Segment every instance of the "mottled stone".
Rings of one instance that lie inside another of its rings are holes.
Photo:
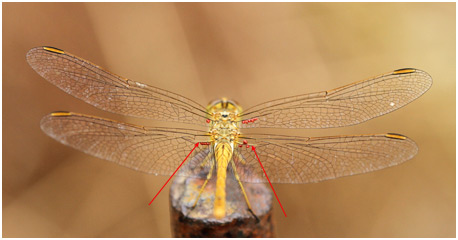
[[[221,219],[216,219],[213,215],[213,204],[215,188],[215,179],[210,180],[202,194],[196,207],[192,210],[191,208],[205,179],[176,177],[172,184],[170,192],[171,220],[173,236],[176,237],[273,237],[272,208],[272,195],[268,187],[263,184],[255,184],[243,183],[247,195],[257,219],[248,211],[247,205],[239,186],[238,182],[231,178],[227,180],[226,195],[226,216]]]

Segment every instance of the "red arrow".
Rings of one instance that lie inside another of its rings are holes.
[[[261,165],[262,169],[263,170],[268,181],[274,193],[285,216],[286,218],[287,216],[281,203],[271,183],[270,179],[269,179],[265,170],[257,154],[256,149],[253,145],[252,147],[252,151],[253,150],[258,160],[260,165]]]
[[[199,143],[196,143],[194,147],[186,157],[183,161],[178,167],[175,171],[167,181],[164,185],[155,196],[149,204],[150,206],[151,204],[162,190],[167,184],[174,175],[184,163],[191,154],[195,149],[196,148],[198,147]]]

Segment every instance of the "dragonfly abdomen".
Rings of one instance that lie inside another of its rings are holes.
[[[217,170],[217,175],[215,196],[214,207],[214,216],[219,219],[224,217],[226,213],[226,190],[225,192],[226,184],[226,179],[227,167],[231,158],[233,154],[231,144],[226,142],[216,144],[215,149],[215,155]]]

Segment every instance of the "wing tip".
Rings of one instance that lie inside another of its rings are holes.
[[[395,75],[399,75],[415,73],[419,73],[425,75],[428,82],[429,82],[429,86],[431,86],[433,81],[433,80],[430,74],[425,71],[415,68],[402,68],[400,69],[395,70],[390,74]]]
[[[404,141],[408,142],[415,147],[412,148],[413,150],[410,155],[405,161],[406,161],[412,158],[418,153],[419,149],[419,148],[415,141],[404,135],[396,133],[388,133],[384,134],[384,137],[391,139],[393,139],[396,141]]]
[[[32,48],[28,51],[27,55],[30,55],[35,52],[41,51],[45,51],[53,53],[61,54],[65,54],[65,51],[61,49],[55,47],[49,46],[39,46],[37,47]]]
[[[59,54],[65,54],[65,51],[61,49],[55,47],[49,46],[38,46],[40,47],[35,47],[30,49],[26,55],[28,61],[33,55],[34,54],[38,52],[45,51],[52,53]]]
[[[35,47],[29,50],[26,55],[26,60],[31,67],[36,71],[43,77],[43,75],[37,71],[37,60],[39,63],[39,60],[38,59],[43,52],[44,51],[54,54],[65,54],[65,51],[58,48],[47,46],[41,46],[39,47]]]
[[[75,115],[74,113],[66,111],[54,111],[47,115],[46,115],[41,119],[40,124],[41,129],[47,134],[51,136],[52,136],[50,129],[47,124],[55,118],[68,117]]]

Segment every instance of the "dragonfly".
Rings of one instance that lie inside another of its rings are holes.
[[[181,95],[116,75],[88,61],[55,47],[37,47],[30,50],[26,57],[29,64],[38,74],[67,93],[103,110],[123,115],[160,121],[177,122],[181,127],[148,127],[72,112],[53,112],[41,119],[41,129],[49,136],[64,144],[89,154],[141,172],[158,175],[172,175],[190,149],[199,144],[192,159],[179,170],[177,176],[205,178],[193,205],[195,207],[208,181],[216,175],[216,186],[213,210],[214,217],[220,219],[226,216],[226,180],[228,173],[233,175],[238,182],[248,210],[255,216],[242,183],[266,183],[267,179],[252,150],[254,146],[271,183],[310,183],[374,171],[402,163],[414,157],[418,151],[416,143],[404,135],[393,133],[315,137],[292,136],[263,133],[250,133],[249,129],[276,128],[310,129],[343,127],[358,124],[401,108],[424,94],[432,85],[432,77],[422,70],[411,68],[400,69],[365,80],[356,82],[330,90],[288,97],[266,102],[244,109],[235,101],[224,98],[211,102],[207,107]]]

